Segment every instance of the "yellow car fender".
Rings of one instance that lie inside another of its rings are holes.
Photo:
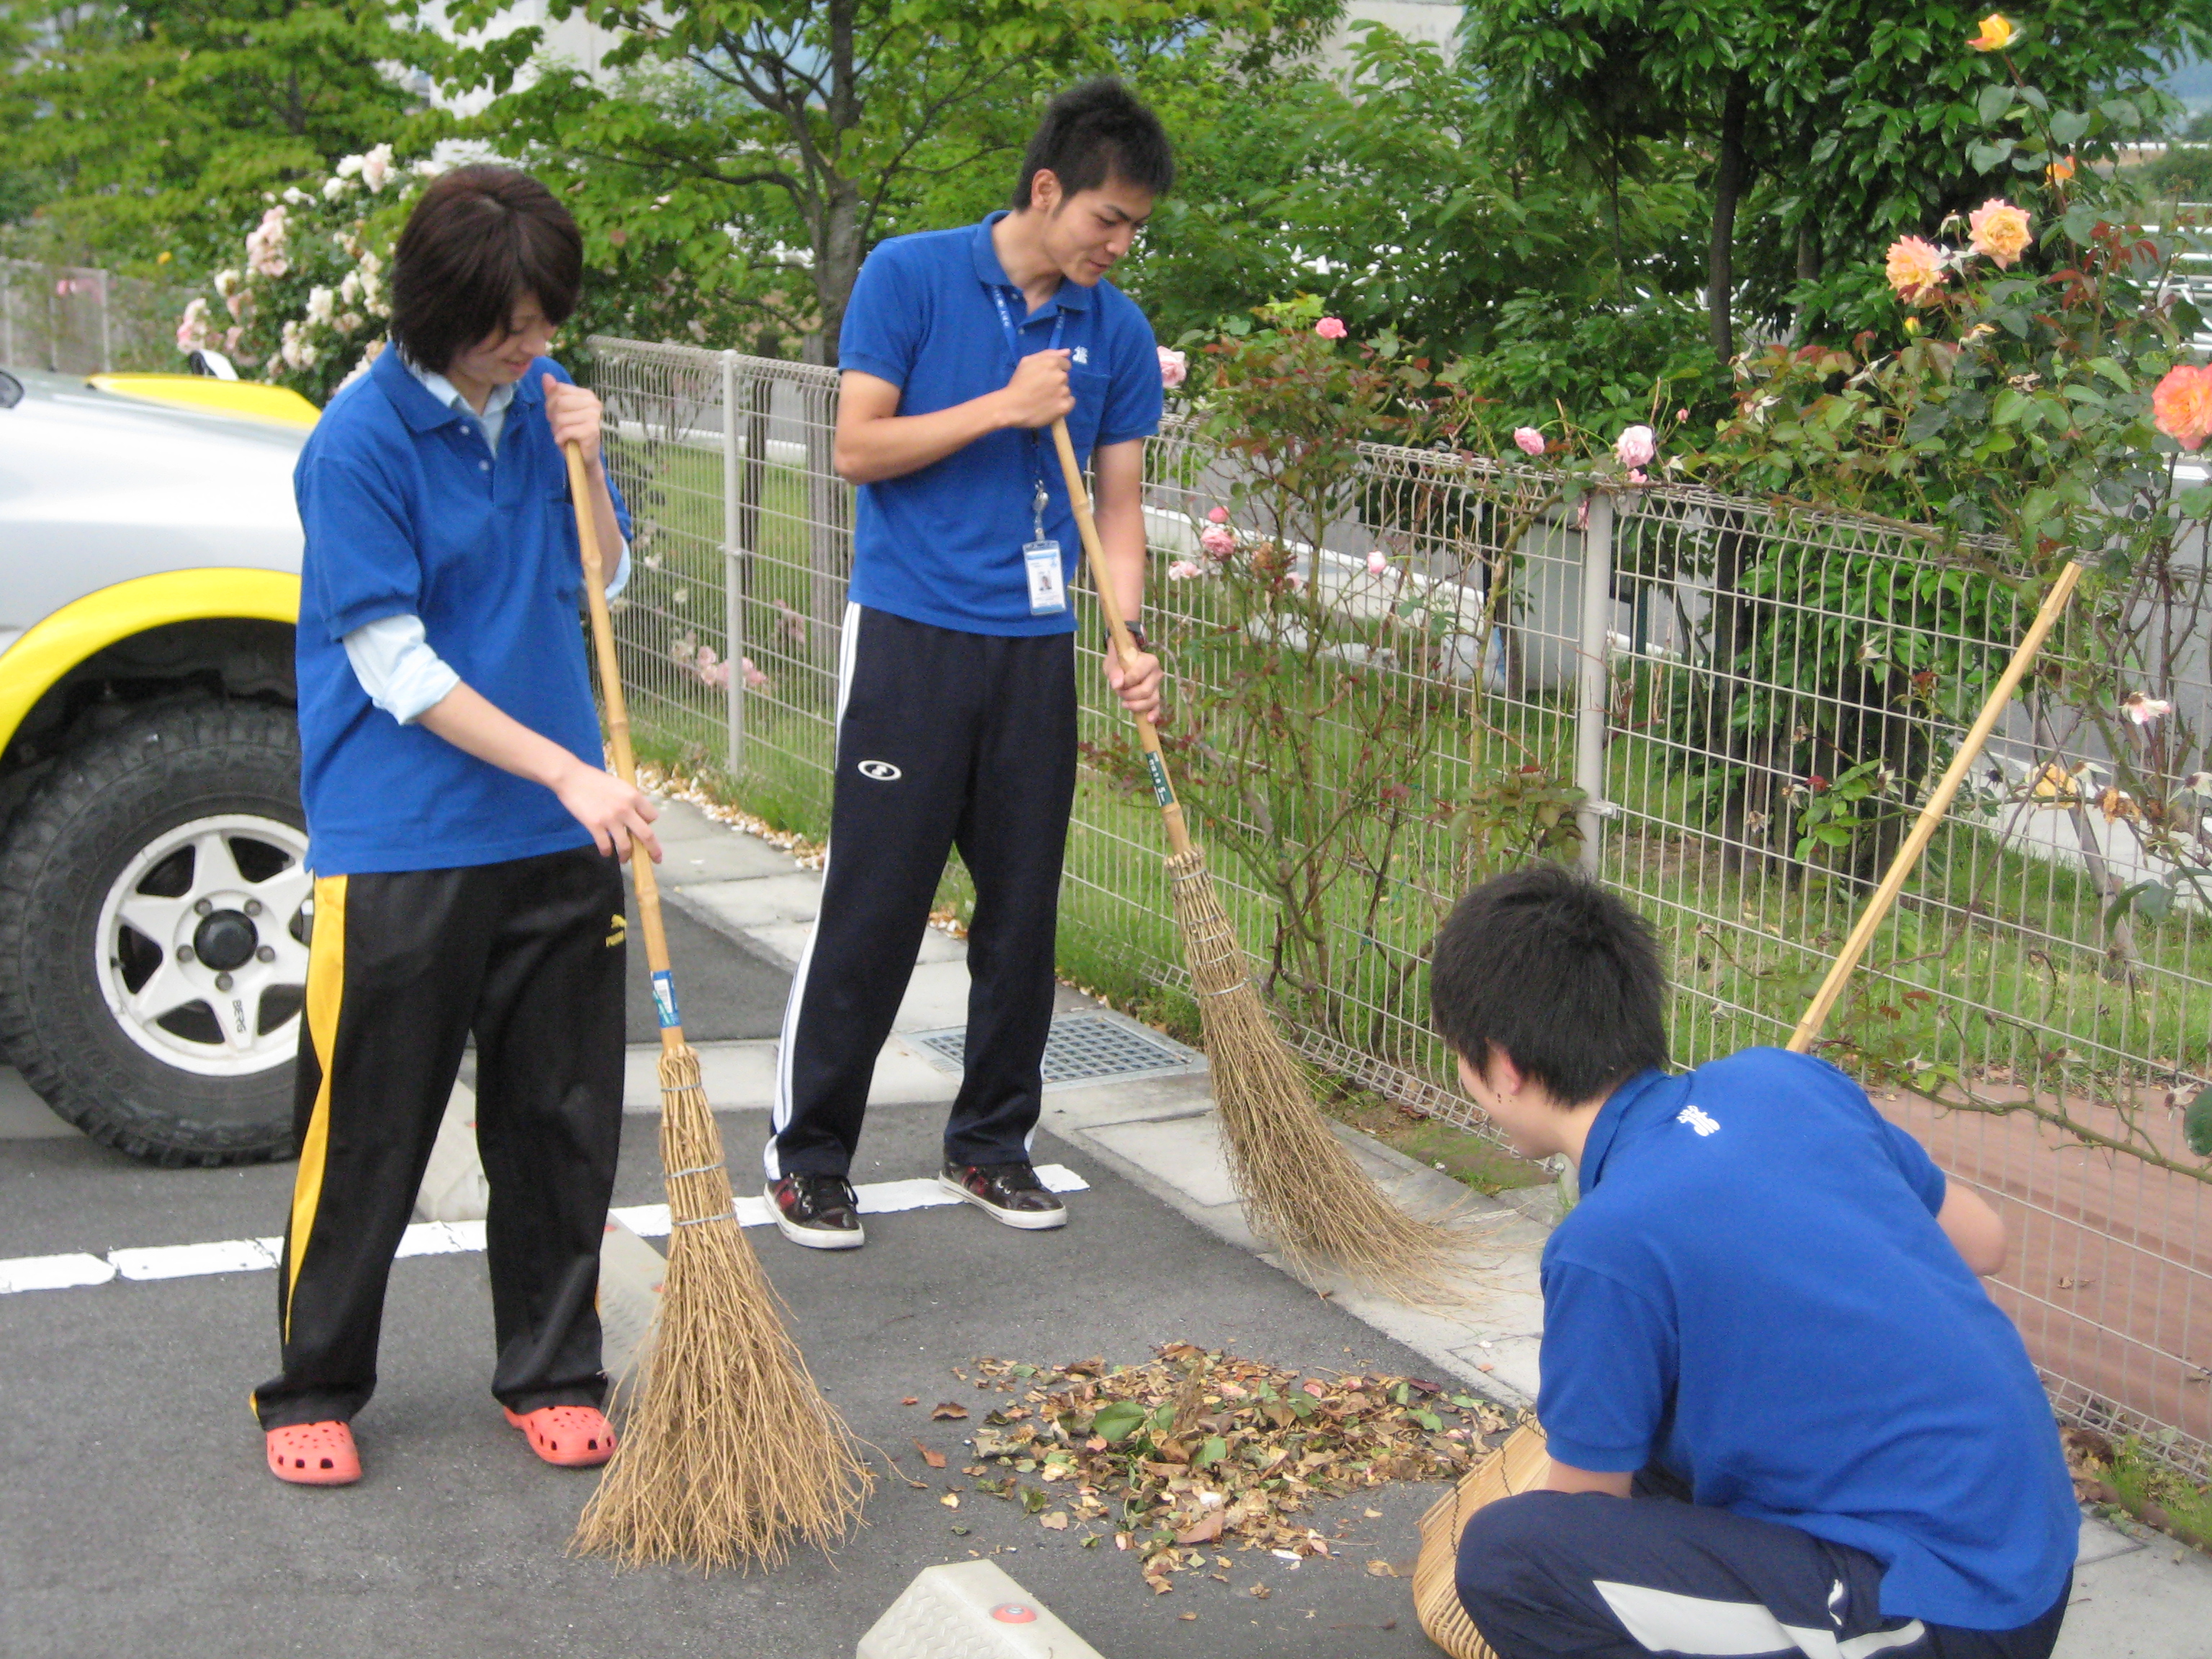
[[[0,750],[4,750],[24,717],[50,688],[79,664],[112,644],[156,628],[184,622],[245,618],[295,624],[301,589],[297,574],[262,569],[213,568],[158,574],[125,581],[85,595],[47,616],[0,653]]]

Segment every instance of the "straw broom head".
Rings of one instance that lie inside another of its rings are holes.
[[[1389,1200],[1329,1127],[1315,1103],[1306,1067],[1284,1044],[1249,975],[1243,948],[1216,891],[1201,850],[1193,846],[1165,860],[1196,1000],[1232,1178],[1254,1228],[1279,1247],[1302,1271],[1334,1266],[1404,1299],[1462,1300],[1471,1291],[1465,1253],[1472,1241],[1438,1223],[1412,1218]]]
[[[653,1353],[642,1381],[627,1399],[618,1448],[580,1518],[571,1551],[611,1555],[626,1565],[677,1560],[706,1567],[781,1564],[794,1540],[824,1550],[848,1537],[874,1483],[853,1434],[820,1393],[781,1317],[781,1304],[737,1221],[718,1128],[704,1094],[696,1052],[684,1044],[665,1051],[659,1067],[663,1097],[661,1143],[672,1224]]]
[[[703,1087],[697,1054],[683,1038],[653,866],[641,854],[632,864],[641,924],[663,1025],[661,1149],[672,1222],[664,1287],[643,1382],[626,1404],[621,1437],[571,1540],[571,1551],[609,1554],[628,1565],[679,1560],[706,1567],[782,1562],[793,1539],[824,1549],[848,1536],[874,1482],[849,1430],[820,1393],[785,1326],[779,1299],[741,1233],[718,1129]],[[609,745],[617,775],[635,787],[635,768],[586,470],[579,443],[565,443],[599,684],[606,702]]]

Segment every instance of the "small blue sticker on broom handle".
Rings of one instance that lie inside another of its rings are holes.
[[[659,1026],[665,1029],[680,1026],[681,1022],[672,970],[659,970],[652,973],[650,976]]]

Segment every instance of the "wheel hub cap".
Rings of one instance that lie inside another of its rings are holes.
[[[192,949],[198,962],[218,972],[227,972],[239,968],[252,958],[260,939],[253,923],[240,910],[226,909],[208,916],[198,926],[192,937]]]

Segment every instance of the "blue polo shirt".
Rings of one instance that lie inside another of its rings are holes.
[[[1079,459],[1087,466],[1092,449],[1156,433],[1164,404],[1156,343],[1151,327],[1135,304],[1105,280],[1089,289],[1067,280],[1035,313],[1004,272],[990,238],[1001,210],[975,226],[890,239],[872,251],[857,278],[840,335],[840,363],[900,387],[899,416],[933,413],[1001,389],[1013,374],[1016,357],[1059,346],[1071,350],[1069,434]],[[1035,635],[1073,631],[1073,611],[1032,615],[1021,548],[1035,538],[1034,486],[1041,475],[1047,489],[1044,536],[1060,544],[1064,577],[1072,584],[1082,549],[1049,429],[992,433],[917,472],[860,487],[850,598],[854,603],[939,627],[993,635]]]
[[[2042,1614],[2057,1596],[2076,1553],[2079,1516],[2050,1407],[2018,1333],[1936,1224],[1947,1181],[1916,1140],[1881,1117],[1860,1086],[1826,1061],[1756,1048],[1676,1077],[1647,1071],[1615,1091],[1594,1120],[1581,1160],[1582,1200],[1551,1237],[1542,1260],[1545,1317],[1539,1414],[1558,1458],[1590,1471],[1634,1471],[1654,1459],[1691,1485],[1695,1500],[1860,1548],[1885,1562],[1882,1613],[1979,1630],[2010,1629]]]
[[[306,540],[296,652],[303,782],[312,865],[319,875],[450,868],[501,862],[592,843],[550,790],[475,758],[418,725],[403,726],[369,702],[341,643],[346,633],[388,616],[419,615],[428,643],[469,685],[507,714],[596,767],[605,763],[581,635],[582,572],[565,463],[546,422],[541,374],[570,379],[558,365],[541,358],[519,384],[496,456],[477,421],[440,403],[404,367],[396,349],[386,349],[369,373],[333,398],[303,448],[294,479]],[[627,536],[629,518],[617,492],[615,503]]]

